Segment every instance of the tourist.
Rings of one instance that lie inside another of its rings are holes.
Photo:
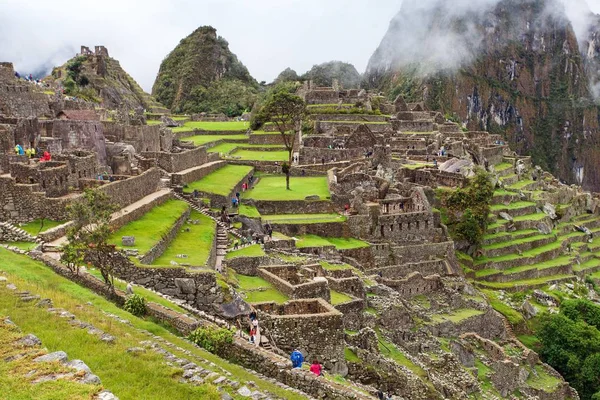
[[[253,307],[249,315],[249,318],[251,322],[257,319],[257,313],[255,309]]]
[[[345,204],[344,209],[345,214],[348,215],[349,213],[349,208],[350,208],[349,204]]]
[[[318,360],[315,359],[312,364],[310,368],[310,371],[316,375],[318,376],[322,376],[323,374],[322,366],[319,364]]]
[[[290,359],[292,363],[293,368],[301,368],[302,364],[304,360],[304,357],[300,351],[296,350],[294,350],[291,354]]]
[[[250,330],[249,334],[250,338],[249,339],[250,343],[254,344],[255,342],[256,330],[253,326]]]
[[[436,170],[438,166],[437,159],[434,159],[433,164],[435,169],[436,167]]]
[[[384,400],[384,393],[380,390],[378,390],[377,394],[377,398],[380,400]]]
[[[304,176],[306,175],[306,171],[303,169],[302,168],[301,175]]]
[[[44,151],[44,152],[41,158],[40,157],[40,161],[45,162],[51,161],[51,155],[48,151]]]
[[[236,197],[232,197],[231,201],[233,209],[234,208],[238,207],[237,206],[238,200]]]
[[[126,290],[126,294],[128,295],[132,295],[133,293],[133,286],[132,282],[129,282],[127,285]]]
[[[387,397],[386,395],[386,400],[393,400],[392,394],[388,392]]]
[[[193,192],[193,198],[196,199],[198,198],[199,194],[198,190],[196,188]]]
[[[238,192],[236,192],[235,196],[237,200],[238,204],[240,200],[240,193]]]
[[[239,246],[239,242],[237,241],[235,241],[234,244],[234,250],[237,250]]]
[[[24,151],[21,145],[19,144],[18,143],[15,147],[15,153],[18,155],[24,155]]]
[[[322,165],[325,165],[325,158],[323,157],[321,161],[322,161]]]

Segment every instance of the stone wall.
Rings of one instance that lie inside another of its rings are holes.
[[[253,145],[279,145],[284,146],[284,141],[282,135],[279,133],[275,133],[271,134],[250,134],[248,144]]]
[[[43,116],[50,117],[52,114],[49,108],[49,100],[48,95],[36,91],[38,87],[33,84],[20,82],[15,80],[13,75],[13,81],[8,81],[0,82],[0,113],[5,115],[25,118],[33,116],[39,117]]]
[[[437,275],[444,276],[449,274],[450,270],[446,260],[434,260],[430,261],[425,261],[414,263],[408,263],[378,268],[374,273],[380,273],[384,279],[390,279],[392,280],[406,277],[408,275],[414,272],[419,272],[422,276]]]
[[[442,171],[435,169],[422,169],[420,170],[414,170],[414,180],[413,182],[423,186],[428,186],[435,188],[439,186],[452,187],[464,187],[469,182],[462,174]]]
[[[227,267],[232,269],[239,274],[243,275],[252,276],[257,276],[259,266],[265,264],[263,263],[268,263],[268,257],[237,257],[235,258],[225,259],[224,262],[226,263]]]
[[[217,306],[223,302],[223,296],[217,284],[215,273],[208,271],[189,271],[184,268],[175,268],[163,267],[137,266],[121,255],[120,259],[115,269],[115,276],[126,281],[130,281],[175,298],[185,301],[189,304],[201,310],[205,310],[208,312],[216,312]]]
[[[217,170],[226,165],[226,161],[221,161],[221,162],[205,164],[187,171],[171,174],[171,180],[173,185],[186,185],[196,181],[200,180],[211,173]]]
[[[344,277],[337,278],[332,276],[328,276],[327,278],[329,285],[331,289],[339,292],[348,294],[358,298],[359,299],[364,299],[366,295],[366,290],[362,281],[360,277],[356,276]]]
[[[322,164],[323,158],[327,164],[331,162],[353,160],[364,158],[365,148],[345,149],[335,149],[311,147],[303,147],[300,151],[300,164]]]
[[[143,152],[141,156],[148,158],[152,158],[156,159],[160,167],[170,173],[177,173],[207,163],[207,155],[205,147],[199,147],[194,149],[181,152],[182,153],[158,152]]]
[[[300,280],[294,280],[293,277],[298,276],[299,266],[276,266],[262,267],[258,269],[258,275],[270,283],[281,292],[292,299],[303,299],[322,298],[328,301],[330,300],[330,292],[327,280],[324,278],[318,278],[314,279],[304,278]]]
[[[253,205],[257,208],[262,215],[299,214],[326,214],[333,213],[340,211],[330,200],[316,200],[276,201],[272,201],[248,200],[242,199],[242,203]]]
[[[157,191],[161,176],[159,169],[154,168],[142,173],[141,175],[120,181],[116,181],[103,186],[98,189],[108,195],[112,201],[122,208],[126,207],[143,198]]]
[[[4,222],[0,222],[0,242],[34,242],[34,237],[21,229]]]
[[[77,150],[67,153],[53,155],[53,161],[61,161],[66,163],[68,167],[68,186],[76,189],[79,185],[79,180],[87,178],[95,179],[98,165],[98,161],[96,153]]]
[[[443,287],[440,276],[438,275],[434,275],[423,277],[420,272],[413,272],[403,279],[376,278],[377,282],[387,286],[397,291],[403,299],[410,299],[418,295],[425,295],[436,292]]]
[[[187,208],[171,227],[167,233],[163,235],[159,241],[147,252],[140,258],[140,263],[147,265],[151,264],[162,255],[169,245],[176,237],[189,217],[191,212],[191,208]],[[202,266],[194,266],[197,267],[204,267]]]
[[[136,126],[124,125],[109,121],[102,121],[105,137],[110,141],[115,143],[120,142],[131,144],[135,149],[137,153],[148,152],[170,151],[173,137],[170,130],[161,131],[160,125],[146,126]],[[166,139],[161,137],[167,135]]]
[[[325,237],[350,237],[350,231],[347,224],[344,222],[333,222],[331,223],[318,223],[296,224],[290,224],[270,223],[274,231],[279,232],[290,237],[302,235],[315,235]],[[267,220],[263,218],[263,223],[267,222]]]
[[[436,324],[428,325],[429,329],[434,336],[445,337],[457,337],[464,333],[471,332],[476,332],[481,336],[488,339],[503,339],[505,336],[505,328],[502,316],[492,309],[489,309],[482,314],[470,317],[458,322],[446,321]]]
[[[47,132],[41,136],[51,137],[55,139],[59,139],[63,150],[73,150],[84,149],[94,152],[97,156],[98,162],[104,165],[108,162],[107,158],[104,127],[103,123],[96,121],[53,120],[44,123],[43,126]]]
[[[344,361],[344,338],[342,314],[322,299],[309,299],[305,300],[294,300],[281,305],[274,303],[260,303],[255,305],[261,325],[275,341],[277,347],[287,352],[297,349],[305,352],[307,360],[317,359],[330,369],[333,364]]]

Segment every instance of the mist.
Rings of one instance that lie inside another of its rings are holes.
[[[405,0],[402,9],[394,18],[386,35],[377,51],[370,60],[367,72],[371,74],[381,73],[400,66],[414,68],[417,74],[425,75],[443,70],[455,70],[464,65],[468,65],[492,43],[485,43],[484,40],[495,40],[493,35],[484,35],[496,31],[497,18],[488,13],[498,6],[501,0],[456,0],[451,2],[444,0]],[[598,16],[594,16],[591,11],[600,11],[600,0],[557,0],[546,2],[546,7],[538,21],[527,21],[527,26],[514,26],[503,34],[512,35],[511,39],[520,40],[519,35],[550,20],[556,22],[572,23],[582,49],[586,48],[592,23],[598,23]]]

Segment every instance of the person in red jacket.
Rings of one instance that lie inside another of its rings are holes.
[[[314,360],[310,368],[310,371],[315,374],[315,375],[320,376],[323,374],[322,367],[319,363],[318,360]]]
[[[40,157],[40,161],[44,162],[49,161],[51,161],[51,155],[48,151],[44,151],[44,152],[41,158]]]

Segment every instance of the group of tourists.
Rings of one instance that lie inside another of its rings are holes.
[[[26,155],[29,159],[33,159],[35,158],[38,153],[39,155],[40,150],[32,146],[25,149],[19,144],[16,144],[14,150],[16,155]],[[51,155],[48,151],[44,151],[39,159],[39,161],[44,162],[51,161]]]
[[[290,359],[292,363],[292,367],[297,369],[301,368],[304,361],[304,355],[300,351],[296,349],[290,354]],[[310,371],[314,374],[318,376],[323,376],[324,372],[322,366],[317,359],[314,359],[310,367]]]
[[[259,328],[259,324],[256,311],[253,308],[251,312],[249,315],[249,320],[250,324],[249,331],[249,342],[258,346],[260,345]]]

